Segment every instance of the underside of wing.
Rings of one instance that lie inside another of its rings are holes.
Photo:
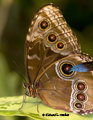
[[[53,108],[67,110],[67,111],[71,111],[75,113],[84,114],[92,113],[93,111],[93,71],[87,72],[82,72],[82,75],[81,72],[75,72],[73,71],[69,73],[68,71],[74,66],[81,63],[85,62],[89,60],[91,61],[91,60],[86,54],[86,57],[84,55],[80,54],[76,54],[64,58],[53,64],[44,71],[42,75],[37,78],[41,84],[41,88],[38,88],[38,97],[47,105]],[[82,57],[85,57],[85,59],[82,60]]]
[[[41,67],[46,65],[46,67],[53,63],[55,61],[59,59],[67,56],[73,54],[82,52],[78,41],[76,37],[66,22],[62,14],[58,8],[52,4],[48,4],[40,9],[38,11],[31,22],[26,39],[25,46],[25,62],[26,70],[29,82],[30,83],[32,84],[35,80],[38,75],[39,74],[41,73],[43,69],[40,71]]]

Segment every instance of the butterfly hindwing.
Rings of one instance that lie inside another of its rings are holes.
[[[39,94],[38,95],[39,98],[47,105],[54,108],[58,109],[62,109],[67,111],[71,111],[75,113],[84,114],[88,111],[91,113],[92,110],[93,112],[93,105],[92,107],[93,99],[93,71],[87,72],[82,72],[82,74],[79,72],[73,72],[69,74],[70,73],[64,70],[68,69],[66,68],[71,65],[72,66],[85,62],[87,61],[81,59],[80,56],[84,56],[81,54],[75,54],[61,59],[56,62],[46,69],[42,76],[39,76],[37,78],[39,77],[39,80],[41,84],[41,88],[39,88],[37,89]],[[82,110],[83,112],[83,113],[81,112]],[[52,70],[52,74],[51,72]]]

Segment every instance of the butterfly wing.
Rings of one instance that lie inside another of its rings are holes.
[[[52,4],[48,4],[40,9],[39,10],[35,15],[33,19],[29,28],[28,33],[26,38],[25,47],[25,62],[26,70],[28,78],[30,84],[34,84],[33,83],[38,75],[38,74],[42,73],[42,72],[45,68],[42,67],[43,65],[47,67],[55,61],[59,59],[67,56],[73,54],[82,52],[80,46],[76,37],[66,22],[63,16],[60,11],[56,6]]]
[[[93,61],[89,62],[85,62],[75,66],[72,68],[71,68],[70,72],[74,71],[83,72],[93,71]]]
[[[80,54],[75,54],[61,59],[56,62],[55,62],[47,68],[46,69],[43,73],[42,75],[38,76],[37,81],[39,80],[41,84],[41,88],[38,88],[38,96],[42,101],[43,102],[47,105],[53,108],[67,110],[67,111],[71,111],[75,113],[84,114],[92,113],[93,111],[93,71],[89,72],[82,72],[82,74],[79,72],[74,72],[74,71],[69,74],[69,66],[71,67],[82,63],[90,60],[91,62],[91,60],[86,54],[86,58],[84,55]],[[84,57],[85,59],[83,60],[80,58]]]

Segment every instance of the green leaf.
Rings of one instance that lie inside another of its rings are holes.
[[[79,120],[77,119],[82,120],[93,120],[93,114],[81,116],[76,114],[64,111],[51,108],[45,105],[39,100],[38,99],[38,104],[39,114],[37,111],[37,105],[36,98],[28,97],[26,97],[26,100],[24,104],[22,109],[21,110],[17,110],[21,107],[23,100],[23,96],[17,96],[13,97],[3,97],[5,98],[1,97],[0,100],[0,115],[7,116],[15,116],[13,115],[22,116],[27,116],[31,118],[32,118],[32,120],[57,120],[55,119],[62,120]],[[69,116],[48,116],[49,115],[45,116],[42,116],[42,114],[47,114],[47,113],[51,114],[55,114],[57,113],[58,115],[61,114],[69,114]]]

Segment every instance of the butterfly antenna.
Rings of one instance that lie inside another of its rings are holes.
[[[14,63],[17,67],[20,72],[20,73],[18,71],[13,68],[10,69],[14,70],[16,73],[18,73],[24,80],[26,82],[26,79],[23,77],[23,74],[19,67],[16,63],[15,61],[13,61]],[[21,74],[20,74],[21,73]]]

